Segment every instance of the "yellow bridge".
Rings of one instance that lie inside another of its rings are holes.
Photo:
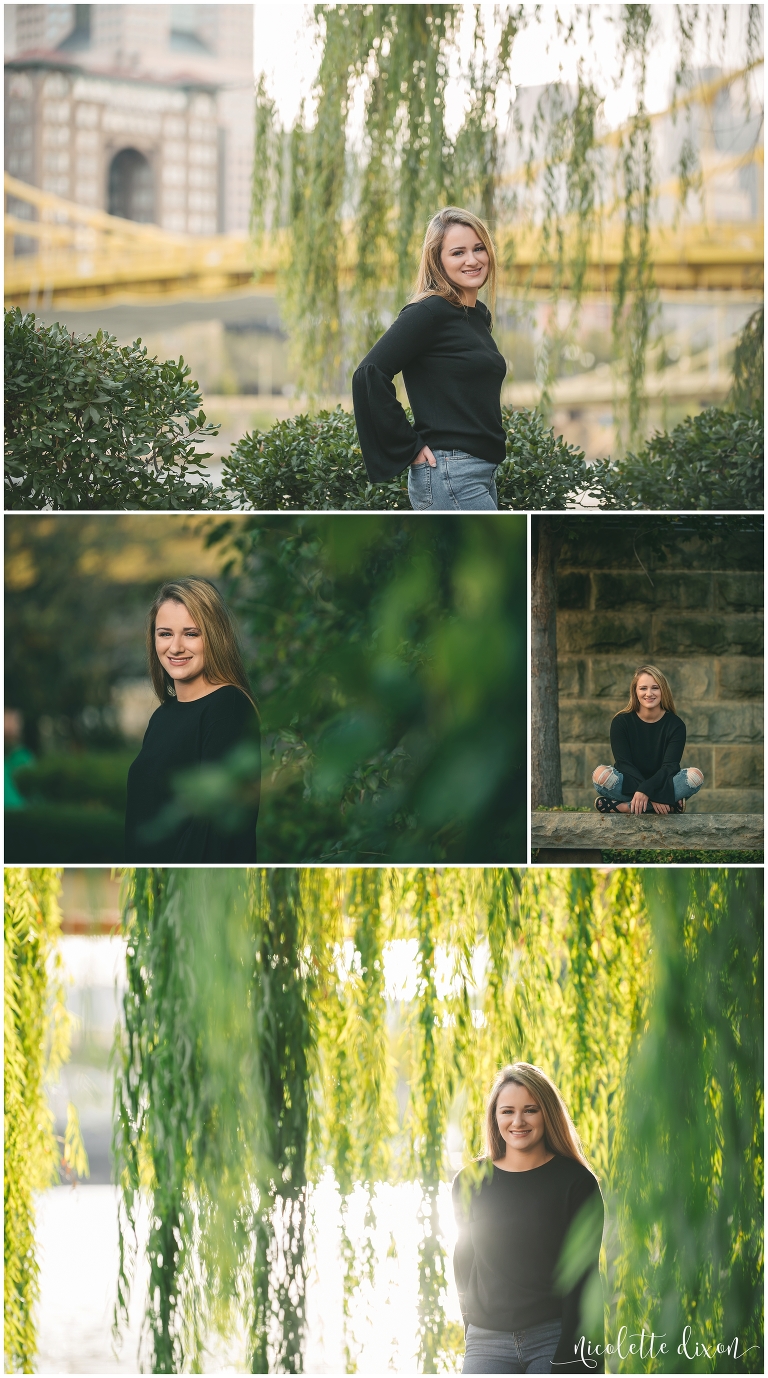
[[[169,233],[154,225],[140,224],[80,206],[6,175],[5,252],[5,303],[32,309],[151,297],[158,299],[220,296],[241,289],[273,293],[278,271],[289,263],[290,247],[287,231],[279,231],[257,249],[246,235],[220,235],[207,238]],[[753,295],[762,292],[764,281],[764,221],[730,223],[713,219],[653,227],[650,251],[656,285],[663,292],[734,290]],[[555,270],[542,254],[541,231],[535,224],[502,228],[498,235],[502,261],[508,265],[500,277],[502,286],[548,293],[555,283]],[[588,247],[584,287],[588,293],[606,294],[613,288],[623,255],[623,230],[616,208],[605,216]],[[748,151],[731,157],[721,153],[702,159],[701,183],[752,164],[762,184],[764,152],[760,142]],[[695,102],[710,106],[726,86],[744,78],[764,61],[761,57],[739,72],[729,72],[686,93],[678,102],[678,109]],[[353,234],[348,233],[342,251],[342,279],[348,283],[355,273],[356,248]],[[541,170],[540,165],[511,173],[503,180],[520,183]],[[614,130],[598,140],[603,145],[618,145],[623,130]],[[567,266],[557,279],[558,290],[567,291],[572,284]],[[658,192],[678,198],[678,182],[674,178]],[[668,111],[652,114],[652,124],[664,118]]]
[[[140,224],[87,209],[5,175],[6,202],[13,208],[5,214],[5,304],[31,308],[129,297],[185,297],[218,296],[249,285],[272,292],[279,268],[288,262],[288,237],[284,231],[257,251],[245,235],[221,235],[208,238],[173,234],[153,225]],[[717,222],[654,227],[651,248],[656,285],[663,290],[739,289],[751,292],[763,290],[763,222]],[[502,285],[545,290],[551,287],[554,269],[541,261],[539,232],[534,227],[500,231],[500,249],[512,248],[511,264],[502,275]],[[586,291],[604,293],[612,289],[622,257],[622,226],[609,222],[590,244],[585,283]],[[346,244],[344,276],[350,278],[354,270],[354,245],[350,236]],[[570,285],[567,272],[561,284],[566,291]]]

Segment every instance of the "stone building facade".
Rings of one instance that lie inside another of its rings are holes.
[[[248,229],[253,146],[253,7],[249,5],[6,5],[6,170],[19,179],[82,205],[139,221],[155,223],[170,231],[204,235]]]
[[[738,518],[729,518],[724,533],[708,540],[695,535],[696,519],[689,519],[687,530],[659,544],[642,536],[642,520],[602,518],[577,518],[561,553],[557,584],[558,608],[557,622],[560,732],[564,803],[584,807],[595,797],[590,777],[597,764],[610,764],[609,729],[612,716],[626,705],[631,677],[642,663],[653,663],[669,678],[678,712],[687,725],[687,745],[682,764],[698,766],[705,774],[705,788],[687,806],[694,812],[763,812],[763,537],[752,520],[741,531]]]

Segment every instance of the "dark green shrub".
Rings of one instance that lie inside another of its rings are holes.
[[[594,483],[603,491],[601,506],[622,509],[687,510],[760,510],[763,506],[764,463],[764,425],[761,417],[709,407],[697,416],[687,418],[670,433],[656,433],[638,454],[631,453],[617,462],[599,461],[592,469]]]
[[[202,477],[200,462],[211,456],[196,449],[219,429],[206,422],[199,390],[184,362],[150,359],[140,340],[120,348],[114,338],[102,332],[79,339],[59,324],[45,326],[16,308],[5,313],[5,509],[205,509],[222,507],[221,496]]]
[[[113,810],[72,806],[59,807],[45,804],[5,813],[5,862],[22,865],[55,864],[60,865],[97,863],[114,865],[122,859],[124,848],[124,815]]]
[[[364,466],[353,415],[339,406],[332,411],[322,411],[317,416],[299,415],[278,423],[266,431],[247,434],[235,446],[224,462],[222,487],[239,505],[256,510],[369,510],[410,509],[407,488],[407,471],[389,484],[369,484]]]
[[[223,489],[241,506],[257,510],[411,510],[407,489],[407,471],[388,484],[370,484],[364,467],[353,415],[339,407],[313,416],[301,415],[278,423],[269,430],[246,435],[233,449],[224,463]],[[591,472],[582,452],[555,435],[536,412],[502,409],[507,435],[507,459],[499,468],[496,477],[500,507],[514,510],[563,509],[576,493],[590,485]]]
[[[128,753],[101,753],[93,752],[52,754],[43,756],[32,764],[22,767],[16,774],[16,783],[23,796],[34,804],[59,805],[80,805],[114,810],[123,815],[125,807],[127,774],[129,766],[136,755],[136,751]]]
[[[510,408],[502,408],[502,414],[507,436],[507,461],[497,470],[496,479],[500,508],[519,510],[561,510],[573,506],[577,495],[591,491],[595,488],[593,468],[586,463],[583,451],[565,441],[563,436],[555,437],[554,429],[547,426],[540,414],[533,410],[514,411]]]

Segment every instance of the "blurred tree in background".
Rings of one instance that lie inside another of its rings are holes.
[[[608,1362],[608,1371],[731,1372],[734,1336],[739,1336],[739,1371],[762,1372],[762,873],[757,870],[380,870],[138,871],[127,876],[128,991],[118,1059],[115,1144],[123,1198],[121,1307],[128,1301],[139,1202],[150,1196],[148,1335],[153,1372],[194,1370],[206,1336],[216,1331],[244,1336],[243,1366],[252,1372],[300,1370],[313,1184],[330,1169],[341,1194],[347,1371],[355,1371],[354,1300],[367,1275],[376,1280],[377,1261],[346,1234],[346,1209],[356,1184],[367,1192],[367,1222],[376,1223],[376,1183],[410,1180],[421,1183],[419,1366],[428,1373],[455,1366],[464,1338],[444,1317],[450,1274],[436,1209],[439,1184],[450,1178],[446,1141],[449,1123],[462,1126],[465,1162],[480,1151],[484,1098],[500,1065],[521,1058],[539,1064],[560,1086],[607,1201],[604,1255],[607,1338],[615,1344],[619,1326],[668,1332],[668,1355]],[[392,991],[387,961],[408,944],[410,993]],[[684,1324],[711,1352],[688,1361],[677,1353]],[[330,1242],[318,1240],[325,1266]],[[713,1341],[732,1344],[717,1355]]]
[[[764,308],[760,309],[752,314],[740,334],[734,354],[733,369],[733,383],[729,397],[729,403],[734,412],[745,412],[762,419],[764,412],[764,388],[765,374],[764,351]]]
[[[7,1372],[32,1372],[36,1346],[35,1311],[39,1296],[39,1263],[35,1248],[35,1194],[60,1181],[60,1172],[71,1179],[89,1174],[75,1106],[69,1104],[63,1141],[54,1134],[54,1116],[45,1092],[68,1057],[71,1020],[66,1010],[59,950],[61,919],[57,900],[61,882],[55,870],[5,869],[4,922],[4,1349]]]
[[[133,560],[128,579],[115,578],[114,561],[136,549],[136,534],[107,518],[41,517],[35,521],[5,517],[5,702],[24,710],[25,743],[36,753],[41,748],[41,718],[51,721],[61,744],[107,748],[122,744],[114,711],[113,688],[118,681],[144,673],[143,615],[156,583],[141,567],[141,560]]]

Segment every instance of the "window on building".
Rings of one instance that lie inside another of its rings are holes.
[[[72,6],[74,13],[74,27],[67,36],[58,46],[59,50],[80,50],[89,48],[91,40],[91,5],[76,5]]]
[[[198,12],[201,7],[191,4],[172,4],[171,9],[171,23],[170,44],[171,50],[201,53],[208,54],[210,50],[200,36],[200,16]]]
[[[155,204],[154,181],[151,165],[145,155],[133,148],[126,148],[119,151],[112,159],[109,170],[108,207],[110,214],[142,223],[151,223],[155,221]]]

